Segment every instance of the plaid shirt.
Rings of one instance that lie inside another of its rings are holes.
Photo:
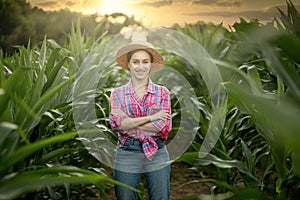
[[[167,138],[169,132],[171,131],[172,125],[171,119],[169,120],[158,120],[151,122],[159,131],[157,132],[148,131],[137,128],[138,127],[128,130],[123,130],[120,128],[121,124],[121,121],[128,117],[134,118],[152,115],[161,110],[166,110],[170,115],[171,113],[170,94],[169,90],[165,87],[154,84],[149,78],[148,86],[145,95],[140,100],[133,88],[132,81],[125,85],[124,86],[113,89],[110,97],[111,109],[112,110],[118,109],[123,111],[126,115],[117,116],[112,114],[109,116],[112,129],[119,132],[119,138],[118,147],[122,147],[128,137],[137,138],[142,144],[143,150],[146,157],[150,160],[154,155],[157,151],[158,147],[155,141],[160,138],[164,140]]]

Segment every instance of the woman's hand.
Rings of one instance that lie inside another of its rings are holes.
[[[151,121],[162,120],[166,120],[170,119],[170,117],[169,113],[165,110],[162,110],[154,114],[149,116],[150,121],[153,122]]]

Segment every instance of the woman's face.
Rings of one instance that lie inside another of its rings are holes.
[[[150,73],[151,67],[151,58],[148,52],[147,52],[143,50],[139,50],[132,54],[132,55],[129,61],[129,68],[132,75],[135,78],[139,80],[146,78],[147,78],[149,73]]]

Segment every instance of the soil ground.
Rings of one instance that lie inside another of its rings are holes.
[[[192,181],[198,181],[204,178],[203,177],[199,172],[197,172],[188,165],[183,163],[175,163],[173,164],[172,164],[170,192],[170,200],[178,200],[194,196],[196,197],[205,194],[211,194],[211,189],[214,185],[210,183],[196,183]],[[192,184],[187,184],[187,183],[191,183]]]

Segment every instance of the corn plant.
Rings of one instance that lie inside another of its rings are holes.
[[[292,181],[295,188],[298,184],[293,182],[297,180],[295,175],[299,174],[298,157],[298,147],[294,142],[298,136],[299,124],[296,122],[299,117],[299,90],[300,80],[298,71],[299,69],[299,55],[293,54],[300,46],[300,42],[299,37],[288,30],[273,34],[267,26],[265,30],[255,30],[261,34],[263,39],[259,41],[262,54],[265,58],[265,60],[272,73],[277,75],[277,83],[278,87],[276,92],[271,91],[267,93],[261,91],[258,84],[251,85],[251,93],[247,93],[247,95],[242,97],[246,92],[242,89],[230,84],[226,86],[234,98],[233,98],[237,105],[241,106],[243,111],[251,114],[256,119],[257,129],[267,140],[271,147],[272,156],[278,177],[276,184],[276,192],[281,196],[287,196],[287,182]],[[288,2],[288,17],[282,15],[281,20],[284,25],[288,18],[289,20],[295,22],[295,29],[297,29],[300,18],[299,14],[291,2]],[[255,77],[250,75],[248,76],[257,82],[261,82],[258,75]],[[289,167],[289,159],[292,159],[293,169]],[[249,40],[257,41],[257,38],[253,39],[250,35]],[[267,35],[265,33],[269,31]]]
[[[218,143],[210,154],[203,159],[199,158],[197,152],[187,153],[179,159],[203,170],[201,166],[212,165],[217,167],[218,172],[214,179],[198,180],[204,182],[212,182],[228,191],[236,191],[234,185],[241,182],[247,187],[255,187],[273,197],[288,198],[293,198],[297,196],[297,190],[293,192],[288,187],[296,188],[299,186],[298,171],[298,148],[296,144],[300,124],[296,122],[299,118],[299,55],[296,53],[300,43],[298,34],[299,14],[290,0],[288,6],[288,12],[286,16],[280,9],[281,21],[275,20],[279,25],[275,26],[273,21],[263,26],[258,20],[251,20],[249,23],[242,19],[240,23],[235,23],[233,27],[236,31],[226,34],[226,43],[223,43],[224,51],[219,52],[226,52],[226,56],[220,53],[219,57],[222,61],[214,54],[215,61],[219,68],[225,81],[224,85],[230,97],[227,119],[224,129]],[[198,151],[201,144],[201,140],[193,146]],[[256,169],[262,170],[262,174],[257,174]],[[197,30],[190,35],[198,34]],[[209,114],[209,104],[206,109]],[[187,32],[191,32],[190,26]]]
[[[70,184],[93,184],[101,192],[104,187],[103,182],[118,184],[104,173],[98,173],[104,170],[95,171],[84,169],[82,163],[78,166],[74,165],[75,161],[66,161],[66,155],[78,155],[78,150],[82,155],[86,150],[78,139],[78,135],[93,133],[96,130],[76,130],[72,116],[73,110],[72,104],[73,98],[72,91],[77,73],[82,65],[84,57],[88,57],[88,50],[100,44],[105,32],[99,37],[94,36],[87,38],[80,32],[80,24],[69,34],[69,47],[62,47],[53,40],[45,38],[39,46],[31,47],[29,42],[27,47],[18,47],[18,53],[10,57],[2,57],[0,65],[1,70],[0,77],[0,130],[1,134],[0,141],[1,156],[0,161],[0,199],[10,199],[26,197],[26,194],[47,188],[51,199],[59,198],[55,195],[55,186],[62,185],[65,189],[65,198],[71,198]],[[36,193],[29,198],[38,198]],[[96,31],[102,30],[100,24]],[[101,60],[101,53],[96,59]],[[101,107],[100,101],[97,107]],[[108,129],[104,125],[102,129]]]

